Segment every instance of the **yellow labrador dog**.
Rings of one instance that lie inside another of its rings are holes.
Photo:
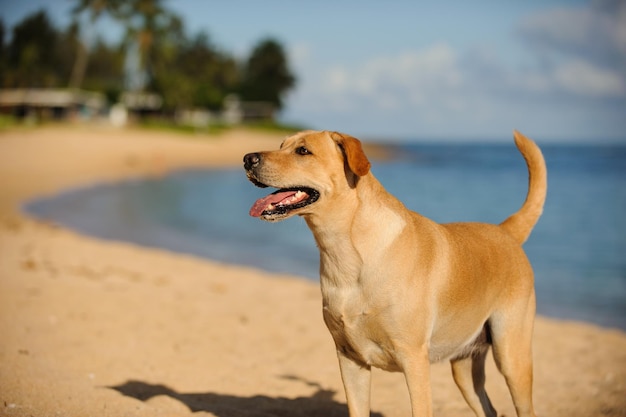
[[[305,131],[286,138],[279,150],[245,154],[244,165],[248,177],[256,186],[278,188],[276,192],[258,200],[249,211],[251,215],[267,221],[280,221],[296,214],[304,217],[315,238],[320,254],[320,274],[324,320],[335,342],[349,410],[351,417],[370,416],[370,367],[403,372],[409,389],[413,416],[432,416],[429,363],[450,359],[454,380],[476,416],[497,416],[485,390],[485,359],[490,345],[497,365],[506,380],[519,417],[535,416],[532,401],[532,362],[531,343],[535,310],[533,272],[522,246],[542,212],[547,188],[546,166],[541,151],[533,141],[515,131],[515,142],[526,161],[529,172],[529,191],[522,208],[499,225],[476,223],[439,224],[407,209],[399,200],[387,192],[370,171],[370,164],[358,139],[338,132]]]

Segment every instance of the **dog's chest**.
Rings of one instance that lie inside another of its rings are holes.
[[[364,302],[358,291],[347,291],[352,293],[349,298],[344,294],[334,297],[325,297],[323,312],[325,322],[338,348],[344,355],[358,363],[368,366],[372,366],[389,371],[400,371],[395,358],[395,352],[389,336],[385,330],[385,321],[387,317],[387,312]]]

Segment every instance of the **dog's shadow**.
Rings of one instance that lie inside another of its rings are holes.
[[[303,382],[317,389],[311,396],[291,398],[281,397],[272,397],[260,395],[250,397],[213,393],[182,393],[174,390],[165,385],[148,383],[134,380],[130,380],[120,385],[107,387],[127,396],[144,402],[156,396],[167,396],[181,402],[193,412],[209,412],[218,417],[230,417],[234,416],[247,417],[275,416],[314,417],[344,417],[348,416],[347,406],[334,400],[335,391],[324,388],[317,383],[304,380],[298,377],[290,376],[283,376],[282,378]],[[371,413],[372,417],[384,417],[379,413]]]

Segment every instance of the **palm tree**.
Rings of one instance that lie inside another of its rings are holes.
[[[77,0],[77,4],[72,10],[73,19],[76,26],[80,28],[78,20],[79,16],[85,12],[89,12],[89,21],[93,26],[100,16],[108,13],[114,17],[124,0]],[[79,38],[75,59],[69,83],[69,88],[80,88],[84,79],[85,74],[88,62],[88,51],[84,41]]]
[[[123,2],[117,13],[117,18],[122,21],[126,29],[124,44],[128,51],[134,51],[137,55],[136,60],[139,67],[134,69],[139,79],[139,85],[135,86],[139,89],[143,89],[153,81],[155,63],[170,43],[176,44],[183,35],[183,23],[179,17],[165,8],[162,0],[128,0]]]
[[[166,9],[163,5],[163,0],[77,0],[77,5],[73,10],[75,17],[88,10],[92,24],[103,14],[107,14],[122,24],[125,29],[123,45],[127,52],[127,59],[132,60],[132,55],[136,53],[137,68],[132,68],[135,77],[141,80],[137,87],[142,90],[153,78],[153,67],[162,46],[166,42],[173,36],[182,36],[182,22],[179,17]],[[86,58],[77,56],[76,65],[76,76],[71,78],[80,85],[86,65]],[[86,51],[82,54],[86,56]]]

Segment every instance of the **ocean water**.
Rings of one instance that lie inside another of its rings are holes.
[[[71,190],[55,196],[29,202],[25,208],[30,214],[100,238],[125,241],[187,253],[229,263],[245,264],[276,273],[294,274],[313,280],[318,280],[318,255],[313,238],[304,221],[297,217],[278,223],[266,223],[248,216],[248,210],[254,201],[270,191],[257,188],[247,181],[243,168],[223,170],[194,170],[177,172],[162,178],[135,180]],[[604,326],[626,330],[626,146],[574,146],[553,145],[542,147],[548,166],[549,191],[544,213],[524,247],[534,267],[539,313],[548,316],[586,321]],[[388,190],[402,200],[407,207],[439,222],[472,221],[499,223],[519,208],[525,199],[527,188],[527,171],[522,157],[512,145],[398,145],[393,147],[393,159],[386,161],[373,161],[372,171]]]

